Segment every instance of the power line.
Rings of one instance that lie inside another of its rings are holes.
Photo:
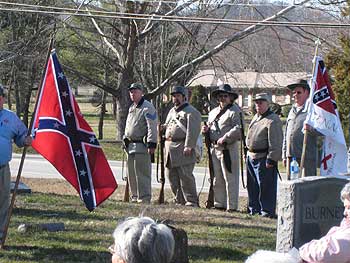
[[[221,3],[209,2],[205,3],[201,2],[193,2],[193,5],[204,6],[202,5],[209,6],[217,6],[221,7],[228,6],[245,6],[249,7],[258,6],[274,6],[285,7],[289,5],[287,4],[283,4],[283,1],[282,4],[264,3],[237,3],[225,2]],[[178,4],[178,1],[165,1],[145,0],[140,1],[130,0],[125,0],[128,2],[141,2],[159,4],[159,2],[161,2],[167,4]]]
[[[12,3],[4,2],[0,2],[0,4],[19,6],[23,8],[6,8],[0,7],[0,10],[4,11],[13,12],[32,13],[46,15],[78,16],[83,17],[106,18],[131,19],[136,20],[152,20],[162,22],[178,22],[189,23],[212,24],[237,25],[248,25],[261,24],[265,26],[294,27],[332,28],[339,28],[350,27],[350,24],[346,23],[332,23],[310,22],[301,22],[269,21],[251,20],[229,19],[209,18],[193,17],[171,16],[152,14],[146,14],[128,13],[104,11],[88,10],[88,11],[79,9],[45,6],[32,5]],[[30,9],[26,7],[43,9],[43,10]],[[59,10],[57,11],[48,11],[50,10]]]

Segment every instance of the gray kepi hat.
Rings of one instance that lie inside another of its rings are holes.
[[[232,96],[233,100],[236,100],[238,98],[238,94],[234,92],[230,85],[228,84],[223,84],[219,86],[218,87],[218,88],[212,92],[212,96],[216,98],[220,93],[227,93]]]
[[[142,89],[144,89],[142,84],[140,83],[132,83],[128,89],[129,91],[133,89],[138,89],[142,91],[144,90]]]
[[[293,90],[298,87],[302,87],[305,91],[306,90],[310,91],[310,88],[307,81],[303,79],[298,79],[300,80],[296,80],[298,81],[292,84],[287,85],[287,88],[291,90]]]
[[[270,99],[268,94],[266,93],[260,93],[256,94],[254,99],[252,100],[255,101],[260,100],[264,100],[268,102],[270,102]]]
[[[182,86],[176,86],[174,87],[173,87],[171,91],[171,95],[178,94],[183,94],[181,95],[186,96],[186,91],[184,87]]]

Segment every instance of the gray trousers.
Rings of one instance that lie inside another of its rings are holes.
[[[193,175],[193,171],[195,164],[191,164],[181,166],[169,168],[166,166],[165,173],[170,183],[171,189],[175,197],[175,202],[179,204],[185,204],[187,201],[194,204],[198,204],[198,199],[196,190],[196,186],[195,179]]]
[[[9,164],[8,164],[1,168],[0,169],[0,239],[2,238],[5,225],[7,217],[9,205],[10,197],[10,182],[11,178],[9,177],[11,176],[10,171]]]
[[[214,206],[220,208],[231,209],[238,210],[239,186],[239,156],[238,147],[239,143],[237,142],[232,145],[230,145],[229,149],[231,161],[231,166],[232,174],[227,170],[224,161],[224,157],[222,151],[217,148],[212,148],[212,156],[213,166],[215,177],[213,186],[214,192]]]
[[[130,190],[131,194],[131,198],[140,202],[146,202],[146,203],[151,201],[151,164],[150,155],[147,153],[133,153],[128,155],[128,162],[127,160],[128,167],[128,177]]]

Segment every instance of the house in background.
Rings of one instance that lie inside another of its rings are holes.
[[[261,73],[249,70],[243,72],[231,73],[219,72],[212,69],[206,69],[204,70],[200,70],[196,76],[189,82],[188,87],[203,86],[207,88],[211,91],[221,84],[226,83],[231,85],[231,86],[239,95],[237,102],[241,107],[252,107],[252,100],[255,94],[265,92],[269,94],[272,101],[281,105],[290,104],[291,102],[291,92],[285,87],[301,78],[308,79],[309,75],[305,72],[295,72],[273,73]]]

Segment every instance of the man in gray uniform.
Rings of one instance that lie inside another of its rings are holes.
[[[149,203],[151,199],[151,155],[154,154],[157,142],[157,115],[154,106],[148,101],[143,98],[143,86],[139,83],[133,83],[129,88],[129,92],[131,100],[133,103],[129,108],[123,140],[128,156],[128,178],[132,202]]]
[[[282,128],[282,123],[278,116],[269,109],[269,99],[266,93],[256,94],[254,100],[257,113],[253,118],[249,126],[246,138],[246,144],[248,148],[247,158],[246,162],[247,166],[247,186],[249,203],[248,204],[248,209],[250,214],[259,214],[265,217],[275,217],[276,203],[278,162],[281,158],[282,150],[283,133]]]
[[[179,86],[173,88],[171,93],[174,106],[170,111],[163,127],[165,128],[165,151],[164,155],[166,170],[166,174],[169,180],[172,191],[175,197],[175,202],[179,204],[184,204],[188,206],[198,206],[198,200],[195,179],[192,173],[195,165],[196,159],[195,149],[201,126],[201,113],[197,110],[186,101],[185,87]]]
[[[239,141],[241,137],[240,120],[240,114],[241,110],[237,104],[233,103],[239,96],[234,92],[229,84],[219,85],[218,89],[212,92],[212,96],[218,100],[219,106],[210,111],[208,117],[208,126],[202,126],[202,132],[205,133],[209,132],[210,138],[212,145],[212,154],[213,168],[215,176],[213,188],[214,190],[214,207],[218,209],[224,209],[229,212],[234,211],[238,209],[239,186]]]
[[[307,139],[308,141],[305,154],[304,170],[305,176],[316,176],[317,156],[317,136],[321,134],[307,124],[304,124],[307,114],[307,109],[305,108],[305,104],[309,96],[310,88],[306,80],[301,79],[294,83],[287,86],[292,92],[294,103],[288,115],[285,128],[282,152],[283,163],[286,168],[288,179],[290,178],[290,164],[292,157],[295,157],[300,166],[303,146],[304,133],[301,130],[306,129],[309,131]]]

